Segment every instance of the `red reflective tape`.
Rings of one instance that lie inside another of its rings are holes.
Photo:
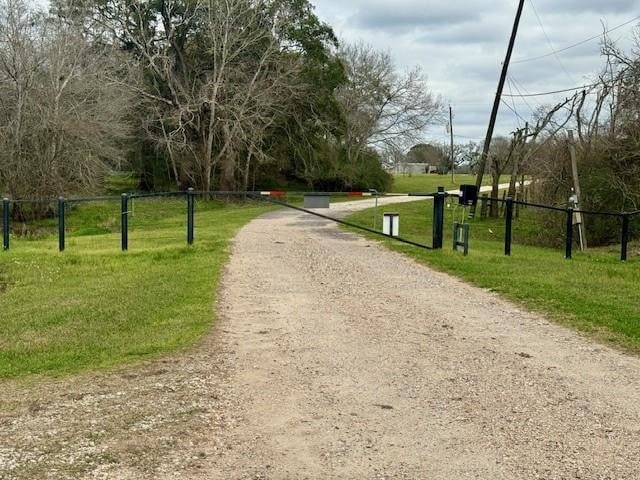
[[[282,191],[271,191],[270,194],[270,196],[278,198],[283,198],[286,194],[286,192]]]
[[[348,191],[347,196],[354,197],[359,197],[363,196],[363,192],[349,192]]]

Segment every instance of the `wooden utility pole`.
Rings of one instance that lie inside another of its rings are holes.
[[[452,184],[454,181],[454,171],[455,167],[454,152],[454,142],[453,125],[453,121],[452,108],[449,104],[449,114],[450,120],[449,118],[450,142],[450,146],[451,168],[451,178]]]
[[[524,159],[520,157],[525,154],[525,148],[528,136],[529,128],[528,122],[525,122],[524,131],[519,129],[514,132],[513,145],[513,152],[512,169],[508,192],[508,196],[515,199],[516,193],[516,184],[519,171]]]
[[[513,50],[524,5],[524,0],[519,0],[519,3],[505,59],[502,66],[502,70],[497,89],[485,139],[476,177],[476,185],[478,189],[481,187],[492,137],[503,90],[507,75],[510,61]],[[475,206],[472,206],[470,216],[475,215]]]
[[[577,160],[573,132],[572,130],[568,130],[569,149],[571,160],[572,173],[574,186],[574,193],[576,201],[572,207],[575,209],[579,209],[579,203],[581,199],[581,192],[578,174]],[[587,247],[586,232],[585,232],[583,220],[581,211],[574,214],[574,224],[578,226],[578,229],[581,251],[584,251]]]

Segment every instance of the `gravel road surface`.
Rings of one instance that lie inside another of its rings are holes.
[[[293,211],[275,211],[251,222],[237,236],[218,298],[219,322],[199,345],[182,354],[132,367],[60,380],[4,381],[0,384],[0,478],[223,479],[640,479],[640,359],[605,347],[498,298],[493,294],[432,270],[356,235],[339,230],[333,223]],[[348,203],[332,207],[336,213],[352,208]]]

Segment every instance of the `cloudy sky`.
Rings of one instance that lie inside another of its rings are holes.
[[[421,65],[433,92],[442,96],[454,108],[454,130],[458,142],[484,138],[502,62],[504,58],[518,2],[512,0],[311,0],[319,17],[333,26],[339,37],[349,42],[362,41],[389,52],[400,70]],[[608,30],[628,22],[609,35],[627,47],[631,43],[632,27],[640,22],[640,0],[526,0],[510,69],[510,79],[503,90],[505,94],[529,94],[571,88],[587,84],[602,65],[599,39],[586,42],[579,46],[554,54],[552,48],[557,51],[602,33],[604,24]],[[509,104],[521,117],[528,119],[533,111],[543,103],[553,103],[572,93],[552,96],[509,99]],[[496,134],[507,134],[523,122],[503,104],[499,113]],[[447,136],[444,126],[432,128],[428,135],[433,140],[445,140]]]

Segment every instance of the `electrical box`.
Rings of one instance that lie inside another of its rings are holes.
[[[467,206],[476,205],[478,198],[478,187],[475,185],[461,185],[460,187],[459,200],[459,204]]]
[[[383,213],[383,234],[394,237],[399,237],[399,213]]]
[[[453,251],[463,251],[465,257],[468,255],[469,245],[469,224],[454,223],[453,242]]]

